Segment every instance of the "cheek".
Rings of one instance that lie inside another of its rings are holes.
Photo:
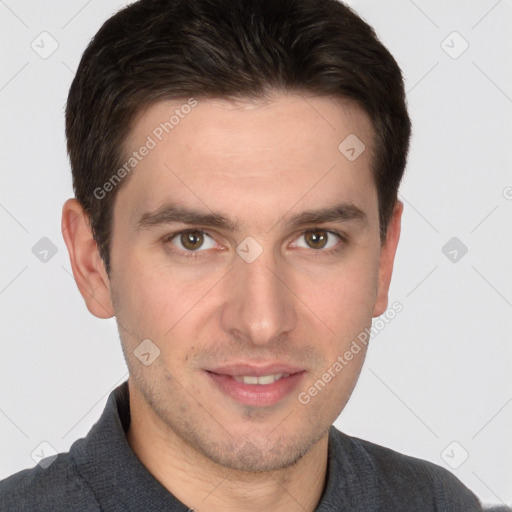
[[[129,261],[125,261],[122,270],[117,272],[112,286],[116,296],[116,317],[121,324],[127,327],[130,333],[137,333],[137,337],[147,338],[155,340],[161,336],[164,326],[168,329],[172,326],[174,319],[169,317],[167,303],[175,301],[173,294],[178,291],[166,285],[165,281],[157,278],[158,274],[146,270],[135,265],[131,265]]]
[[[161,344],[164,351],[170,348],[178,349],[179,347],[169,343],[180,331],[193,325],[197,327],[201,325],[200,315],[204,308],[207,301],[201,301],[205,297],[210,299],[209,293],[214,287],[219,278],[211,273],[198,275],[189,269],[182,271],[173,270],[160,264],[148,264],[134,258],[132,261],[125,261],[123,271],[118,277],[116,291],[116,296],[121,297],[119,311],[115,311],[120,321],[130,327],[132,332],[137,332],[139,337],[151,339]]]
[[[302,297],[307,298],[308,305],[340,339],[341,344],[352,338],[370,324],[377,290],[378,276],[378,267],[374,264],[352,265],[340,268],[335,271],[321,273],[315,277],[313,287],[310,280],[301,287]]]

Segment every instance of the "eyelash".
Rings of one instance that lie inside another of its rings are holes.
[[[341,251],[341,247],[340,246],[347,243],[347,237],[343,234],[336,231],[319,228],[311,228],[302,232],[299,236],[304,236],[310,233],[318,231],[322,231],[331,235],[335,235],[340,239],[340,243],[332,248],[325,250],[318,249],[320,250],[310,249],[313,251],[319,253],[319,255],[327,256],[332,255]],[[191,229],[175,232],[167,235],[161,240],[166,244],[179,235],[190,233],[199,233],[211,236],[206,232],[199,229]],[[172,252],[179,256],[196,259],[203,257],[200,253],[205,251],[198,250],[196,251],[183,251],[173,247]]]

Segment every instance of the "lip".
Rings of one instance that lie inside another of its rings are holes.
[[[256,366],[244,364],[236,364],[220,367],[210,370],[204,370],[207,376],[217,389],[239,404],[260,407],[266,407],[278,404],[297,389],[305,374],[304,369],[284,364],[276,363],[263,366]],[[237,381],[232,377],[245,375],[260,376],[268,375],[277,373],[290,374],[270,384],[246,384]]]
[[[246,375],[261,376],[280,373],[289,374],[290,375],[304,371],[304,369],[296,366],[280,363],[272,363],[264,365],[254,365],[241,363],[239,364],[232,364],[214,368],[206,368],[207,371],[222,375],[239,376]]]

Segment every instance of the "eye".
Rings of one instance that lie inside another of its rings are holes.
[[[201,249],[205,250],[210,249],[215,247],[215,243],[212,237],[211,237],[202,231],[196,230],[192,231],[185,231],[171,235],[165,240],[185,252],[196,252]]]
[[[291,245],[296,246],[319,250],[323,249],[324,250],[333,248],[343,239],[340,235],[334,232],[315,228],[302,233],[298,240],[305,239],[305,245],[295,242]],[[329,252],[328,250],[323,252]]]

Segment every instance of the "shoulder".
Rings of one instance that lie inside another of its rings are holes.
[[[482,510],[479,500],[456,476],[444,468],[428,461],[406,455],[371,442],[347,435],[334,428],[330,433],[340,454],[347,456],[363,481],[369,482],[380,500],[390,506],[418,504],[423,510],[454,511],[469,512]]]
[[[43,512],[62,512],[70,510],[78,510],[86,512],[98,512],[100,508],[91,491],[85,482],[77,472],[69,453],[60,453],[57,457],[49,466],[45,468],[38,465],[33,468],[20,471],[0,481],[0,512],[30,512],[34,511]]]

